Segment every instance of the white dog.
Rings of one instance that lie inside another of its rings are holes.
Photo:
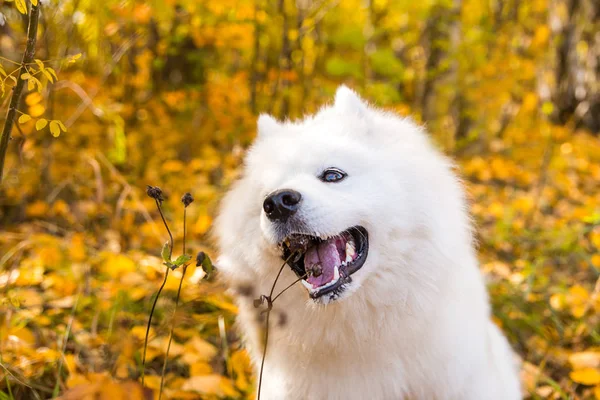
[[[279,280],[274,295],[300,277],[305,277],[273,303],[261,399],[404,399],[511,400],[521,398],[517,370],[508,342],[490,319],[490,307],[474,251],[473,239],[461,183],[452,171],[453,165],[430,144],[425,132],[413,122],[369,106],[344,85],[336,93],[334,104],[299,122],[280,123],[265,114],[258,119],[258,137],[247,156],[243,175],[226,196],[215,226],[220,253],[217,265],[234,291],[239,308],[239,324],[256,370],[260,368],[264,339],[264,314],[252,304],[260,295],[268,295],[284,259],[289,260]]]

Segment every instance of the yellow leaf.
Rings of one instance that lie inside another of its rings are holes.
[[[68,388],[72,388],[81,385],[88,384],[89,380],[83,375],[74,373],[76,374],[71,373],[68,378],[66,382],[67,389]]]
[[[597,385],[594,389],[594,393],[596,400],[600,400],[600,385]]]
[[[8,330],[8,340],[14,344],[19,345],[34,346],[36,342],[35,336],[31,330],[26,327],[22,327],[18,328],[14,327]]]
[[[72,354],[65,354],[64,358],[64,362],[66,367],[69,374],[72,374],[76,373],[78,361],[76,356]]]
[[[117,278],[127,273],[136,271],[137,267],[133,260],[126,256],[121,254],[115,254],[109,253],[109,254],[102,266],[102,271],[112,277]]]
[[[57,137],[60,135],[61,131],[59,125],[56,120],[54,120],[50,122],[50,130],[51,134],[55,137]]]
[[[58,80],[57,74],[56,73],[54,69],[49,67],[45,69],[47,70],[46,71],[50,73],[54,78],[54,80]]]
[[[206,395],[214,395],[222,397],[228,396],[233,397],[237,397],[238,395],[237,391],[233,388],[229,380],[219,375],[213,374],[212,375],[196,376],[187,379],[181,388],[184,390],[197,392]]]
[[[34,105],[29,108],[29,112],[32,117],[39,117],[43,115],[45,111],[45,107],[40,103]],[[35,92],[33,93],[37,94],[39,93]]]
[[[20,75],[20,79],[25,80],[30,78],[32,76],[28,73],[24,73]]]
[[[210,227],[212,222],[212,218],[207,214],[202,214],[198,219],[194,225],[194,229],[197,234],[201,235],[208,231]]]
[[[249,388],[250,384],[248,379],[251,375],[252,369],[248,355],[246,351],[242,350],[238,350],[232,354],[230,359],[231,365],[236,377],[235,380],[235,385],[241,390],[245,391]]]
[[[600,254],[594,254],[591,258],[591,263],[596,267],[600,268]]]
[[[39,5],[38,4],[38,0],[31,0],[31,3],[35,6]]]
[[[191,339],[185,343],[184,347],[185,351],[190,353],[194,353],[198,355],[198,359],[202,360],[207,361],[211,360],[217,353],[217,349],[213,345],[197,336],[195,336]]]
[[[213,372],[211,367],[208,363],[204,362],[197,362],[190,365],[190,375],[193,376],[198,376],[209,375]]]
[[[600,249],[600,230],[596,230],[590,233],[590,240],[593,245],[598,249]]]
[[[60,120],[56,120],[56,121],[61,129],[65,132],[67,132],[67,128]]]
[[[27,95],[27,96],[25,99],[25,101],[28,106],[32,106],[39,103],[43,100],[43,98],[39,93],[35,92]]]
[[[54,81],[54,78],[52,74],[51,74],[47,71],[46,70],[42,70],[42,72],[51,83],[55,82]]]
[[[600,368],[600,352],[596,351],[585,351],[583,352],[578,352],[574,353],[569,356],[569,363],[571,364],[572,368],[576,370],[586,368]]]
[[[593,385],[600,384],[600,370],[593,368],[583,368],[583,369],[572,371],[569,376],[575,382],[586,385]]]
[[[21,124],[28,122],[30,119],[31,121],[31,116],[30,116],[27,114],[23,114],[19,117],[18,121],[20,125]]]
[[[32,79],[28,79],[27,82],[27,86],[28,90],[33,90],[35,87],[35,81]]]
[[[38,131],[42,130],[48,123],[47,119],[41,118],[36,122],[35,126]]]

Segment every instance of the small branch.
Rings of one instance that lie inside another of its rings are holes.
[[[165,274],[164,279],[159,289],[153,302],[148,321],[145,336],[143,356],[142,360],[141,381],[143,387],[144,385],[145,371],[146,355],[150,328],[157,302],[167,281],[168,276],[170,269],[168,265],[165,270]],[[155,199],[156,205],[170,238],[169,255],[169,259],[171,259],[174,245],[173,237],[163,214],[161,206],[162,198],[162,194],[157,197],[152,197]]]
[[[144,387],[145,370],[146,358],[147,347],[149,334],[150,329],[155,308],[159,297],[167,281],[168,276],[170,268],[166,267],[164,279],[159,289],[153,302],[148,321],[145,336],[143,356],[142,360],[141,379],[141,383]]]
[[[284,268],[287,263],[296,253],[292,253],[283,263],[279,270],[277,275],[272,285],[270,292],[268,296],[261,295],[258,305],[255,300],[255,307],[259,307],[262,302],[265,301],[267,302],[267,310],[263,311],[266,312],[265,333],[264,343],[263,348],[263,352],[260,369],[259,376],[258,391],[257,396],[257,400],[260,400],[261,396],[262,383],[262,379],[268,344],[269,334],[269,319],[273,304],[272,297],[275,288],[278,280]]]
[[[168,361],[168,357],[173,337],[175,324],[175,320],[177,313],[181,291],[187,268],[187,264],[183,266],[182,275],[179,284],[175,302],[175,308],[173,314],[170,331],[168,344],[163,363],[159,393],[159,400],[161,400],[163,391],[164,384],[164,380]],[[186,226],[187,204],[184,209],[183,230],[183,253],[185,256],[186,244]]]
[[[13,90],[11,101],[8,110],[3,130],[0,139],[0,186],[2,181],[5,159],[9,141],[21,95],[25,84],[25,82],[19,75],[17,79],[17,83]],[[21,65],[24,67],[27,64],[32,62],[34,56],[38,25],[39,15],[39,6],[32,3],[30,11],[26,49],[24,53]]]

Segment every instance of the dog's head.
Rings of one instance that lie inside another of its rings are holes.
[[[372,108],[345,86],[337,90],[334,104],[297,123],[280,123],[264,114],[258,120],[258,137],[247,157],[243,176],[226,197],[217,224],[217,233],[224,263],[247,265],[260,275],[271,274],[273,280],[284,259],[306,287],[308,296],[316,302],[324,304],[349,296],[374,274],[380,274],[381,269],[390,268],[401,260],[405,252],[415,245],[414,238],[424,231],[430,199],[423,192],[436,183],[428,179],[433,150],[421,130],[412,122]]]

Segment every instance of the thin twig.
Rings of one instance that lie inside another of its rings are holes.
[[[183,283],[187,268],[187,264],[183,266],[182,276],[180,280],[178,289],[176,297],[175,308],[173,314],[168,344],[163,364],[159,393],[159,400],[161,400],[163,391],[164,381],[168,359],[168,356],[172,342],[175,324],[175,320],[177,313],[180,295]],[[183,231],[183,253],[185,256],[186,244],[186,212],[187,208],[184,208]]]
[[[179,300],[182,287],[187,268],[187,265],[183,267],[182,275],[179,284],[178,291],[177,291],[175,308],[173,313],[172,322],[169,338],[168,345],[166,351],[162,370],[160,386],[159,393],[159,400],[161,400],[162,396],[164,381],[168,359],[168,356],[172,342],[175,324],[175,320],[177,313]]]
[[[261,298],[267,301],[266,319],[265,326],[265,335],[263,348],[263,352],[260,369],[259,376],[259,382],[258,387],[257,400],[260,400],[261,397],[262,379],[268,344],[269,334],[269,319],[272,308],[273,301],[272,300],[272,296],[278,280],[284,268],[287,263],[296,253],[292,253],[284,262],[280,268],[271,288],[270,292],[268,296],[262,296]]]
[[[146,356],[148,340],[149,333],[154,312],[158,299],[167,281],[168,276],[170,268],[171,267],[167,266],[165,272],[164,279],[159,289],[153,302],[148,321],[145,336],[143,356],[142,362],[141,379],[142,386],[144,385],[145,371]],[[174,245],[173,237],[167,223],[162,210],[159,200],[155,198],[156,205],[165,226],[169,235],[170,240],[169,253],[169,259],[171,259]]]
[[[17,83],[14,87],[3,130],[0,136],[0,184],[2,183],[2,179],[5,160],[7,149],[20,99],[26,81],[19,75],[17,79]],[[21,66],[32,62],[34,56],[37,37],[39,14],[39,6],[32,3],[29,15],[29,19],[26,48],[23,56]]]
[[[141,379],[142,387],[144,384],[145,370],[146,356],[148,340],[149,332],[155,308],[159,297],[167,281],[168,276],[170,268],[168,266],[165,271],[164,279],[158,291],[152,305],[147,325],[145,336],[143,356],[142,363],[141,375]]]
[[[300,281],[308,276],[308,274],[304,274],[304,275],[300,277],[289,285],[273,298],[271,302],[274,303],[276,299],[289,289],[294,285]]]

